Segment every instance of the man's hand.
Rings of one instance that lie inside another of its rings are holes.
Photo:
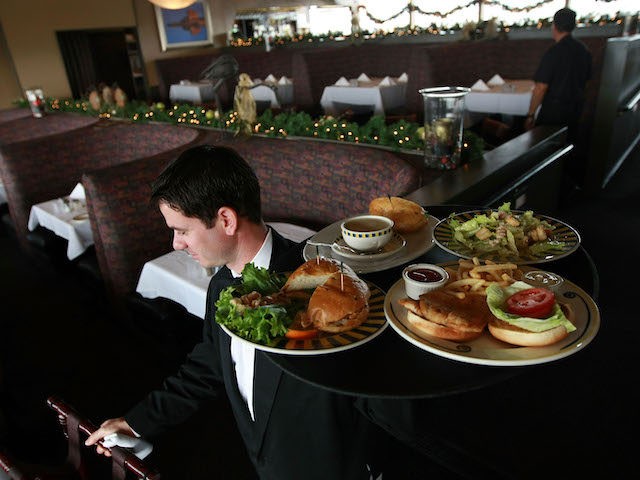
[[[527,131],[532,129],[535,125],[535,120],[533,116],[527,116],[524,123],[524,129],[527,130]]]
[[[94,433],[89,436],[85,442],[86,446],[96,445],[96,449],[97,453],[110,457],[111,455],[110,451],[97,443],[98,441],[103,439],[107,435],[115,433],[122,433],[134,437],[136,436],[132,429],[123,417],[109,419],[102,423],[100,427]]]

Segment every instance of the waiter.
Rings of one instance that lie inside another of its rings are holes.
[[[529,130],[535,125],[567,125],[569,130],[568,136],[570,141],[575,143],[577,136],[577,126],[582,111],[584,100],[585,86],[591,75],[592,60],[591,55],[584,44],[573,37],[571,33],[576,25],[576,13],[567,7],[556,11],[553,19],[552,34],[555,43],[544,55],[533,77],[535,84],[525,124],[525,129]],[[535,117],[539,106],[541,111]]]

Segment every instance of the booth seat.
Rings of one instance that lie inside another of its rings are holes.
[[[369,202],[375,195],[403,195],[418,188],[420,181],[420,171],[391,152],[344,144],[288,139],[252,137],[248,138],[234,137],[221,132],[207,131],[196,143],[223,144],[236,149],[253,167],[261,183],[263,214],[266,221],[282,221],[318,228],[350,215],[367,211]],[[84,173],[82,180],[86,192],[96,251],[102,275],[111,297],[117,302],[134,290],[144,263],[172,250],[172,235],[155,205],[149,204],[150,185],[164,167],[178,155],[176,151]]]
[[[4,145],[8,144],[62,133],[94,124],[99,121],[98,117],[72,113],[63,113],[56,112],[48,113],[40,118],[36,118],[31,115],[16,118],[6,122],[0,122],[0,145]]]
[[[5,187],[10,214],[18,239],[26,244],[28,218],[31,206],[41,202],[68,195],[80,180],[83,172],[93,169],[102,168],[171,150],[191,142],[198,136],[198,130],[169,125],[136,124],[102,120],[90,126],[55,135],[0,146],[0,174]]]

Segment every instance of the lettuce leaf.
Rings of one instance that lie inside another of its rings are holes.
[[[219,298],[216,302],[215,322],[225,326],[239,336],[253,342],[268,345],[277,337],[283,336],[292,322],[294,312],[290,312],[280,305],[268,305],[255,308],[237,307],[232,300],[246,294],[256,291],[264,295],[273,294],[283,286],[287,276],[270,272],[266,269],[256,267],[251,263],[245,266],[242,272],[242,280],[240,284],[229,286],[221,292]]]
[[[561,325],[565,327],[568,332],[576,331],[576,327],[567,319],[557,302],[554,306],[552,313],[547,319],[539,319],[519,316],[514,314],[508,313],[504,308],[507,298],[520,291],[532,288],[532,286],[522,281],[518,281],[507,287],[502,287],[496,284],[492,284],[486,289],[487,297],[487,303],[494,316],[501,320],[518,327],[533,332],[539,332],[546,331]]]

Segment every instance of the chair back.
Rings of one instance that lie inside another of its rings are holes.
[[[94,448],[84,446],[84,440],[97,429],[93,423],[79,414],[73,407],[57,397],[50,397],[47,401],[48,406],[55,411],[68,443],[68,451],[67,462],[75,469],[82,480],[89,480],[93,478],[87,464],[87,452]],[[160,474],[151,467],[127,450],[115,446],[109,448],[111,455],[113,480],[125,480],[128,476],[139,479],[150,480],[160,480]]]

